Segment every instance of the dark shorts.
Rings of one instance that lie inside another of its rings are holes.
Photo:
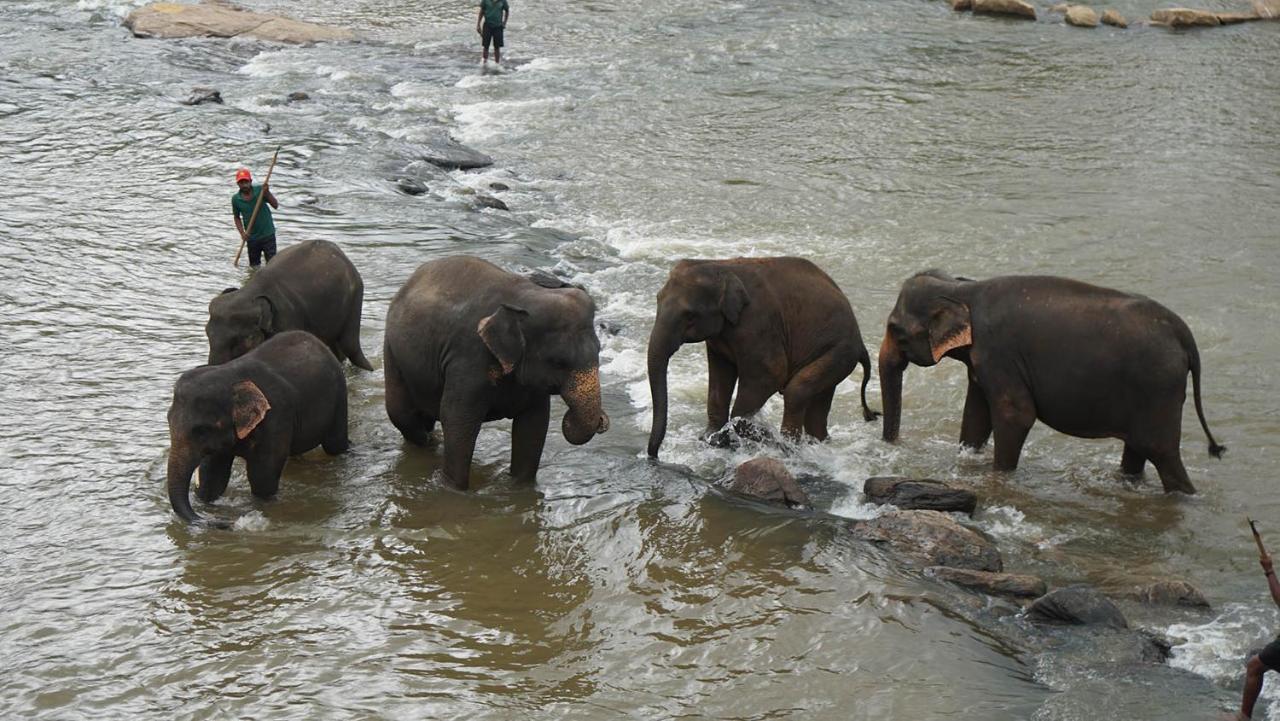
[[[1273,670],[1280,671],[1280,638],[1278,638],[1267,645],[1257,654],[1259,659],[1268,669]]]
[[[482,45],[486,50],[492,42],[494,48],[500,48],[504,47],[503,32],[504,28],[491,26],[485,22],[482,28]]]
[[[276,238],[274,234],[262,239],[250,239],[247,243],[250,267],[256,267],[260,265],[260,258],[264,257],[266,262],[270,262],[276,253]]]

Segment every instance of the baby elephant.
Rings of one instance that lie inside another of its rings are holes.
[[[285,249],[239,289],[229,288],[210,302],[206,332],[210,348],[208,363],[219,364],[243,354],[275,334],[288,330],[307,330],[328,345],[339,360],[345,357],[358,367],[372,371],[372,366],[362,352],[359,336],[363,296],[363,281],[353,264],[335,243],[321,240],[307,240]]]
[[[303,453],[321,444],[328,454],[343,453],[348,447],[346,382],[340,364],[323,342],[304,331],[289,331],[275,335],[247,353],[221,365],[200,366],[183,374],[175,384],[173,402],[167,414],[171,441],[167,477],[168,494],[174,511],[187,522],[202,522],[188,501],[191,475],[198,464],[200,471],[199,498],[210,503],[227,489],[233,457],[245,458],[248,480],[255,497],[270,498],[277,492],[280,477],[288,456]]]

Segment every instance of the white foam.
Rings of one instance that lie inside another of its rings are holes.
[[[475,143],[497,138],[509,140],[528,131],[537,125],[528,121],[527,115],[533,110],[564,105],[570,100],[563,95],[536,99],[513,101],[487,101],[458,105],[453,108],[454,117],[460,126],[458,133],[460,140],[467,143]]]
[[[1246,655],[1274,632],[1278,621],[1275,609],[1262,609],[1241,604],[1227,604],[1216,618],[1202,624],[1173,624],[1165,632],[1170,636],[1186,639],[1186,643],[1175,647],[1170,656],[1169,665],[1206,677],[1217,683],[1236,687],[1242,682]],[[1265,706],[1266,719],[1280,721],[1280,685],[1269,679],[1264,685],[1261,699]]]
[[[76,9],[89,12],[104,10],[122,19],[135,9],[149,4],[150,0],[77,0]]]
[[[265,531],[270,525],[270,521],[259,511],[253,510],[237,518],[233,525],[233,530],[244,531]]]

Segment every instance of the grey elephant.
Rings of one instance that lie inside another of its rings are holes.
[[[747,417],[757,412],[772,396],[781,392],[785,404],[781,432],[793,440],[805,434],[818,440],[826,440],[828,416],[836,388],[860,363],[863,370],[861,397],[863,416],[868,422],[879,416],[866,405],[866,390],[870,375],[870,361],[851,305],[836,283],[812,262],[801,258],[780,257],[715,260],[680,260],[657,295],[657,312],[648,345],[648,369],[653,405],[653,419],[647,453],[656,458],[666,433],[668,406],[668,361],[683,344],[705,342],[708,363],[707,434],[712,434],[733,418]]]
[[[909,363],[931,367],[947,356],[968,366],[968,388],[960,434],[961,444],[977,450],[994,434],[994,465],[997,470],[1015,470],[1026,436],[1037,419],[1068,435],[1086,438],[1115,438],[1123,441],[1122,471],[1139,474],[1148,460],[1156,467],[1165,491],[1195,492],[1180,456],[1181,422],[1188,372],[1192,378],[1196,411],[1209,443],[1209,454],[1219,458],[1225,450],[1210,434],[1201,403],[1201,363],[1195,340],[1188,326],[1172,311],[1148,298],[1059,277],[1043,276],[1007,276],[975,281],[928,270],[905,280],[889,319],[878,359],[884,407],[883,436],[886,441],[897,440],[901,413],[902,374]]]
[[[346,380],[339,362],[321,340],[304,331],[288,331],[275,335],[247,353],[223,364],[202,366],[186,372],[176,382],[168,419],[170,442],[167,475],[168,494],[173,509],[185,522],[202,522],[189,500],[191,477],[197,465],[200,470],[199,498],[209,503],[219,498],[227,487],[234,457],[245,458],[248,481],[254,495],[265,499],[275,495],[287,458],[321,445],[328,454],[343,453],[348,447]]]
[[[229,288],[210,302],[206,333],[210,346],[208,363],[219,364],[243,354],[277,333],[289,330],[305,330],[323,341],[339,359],[349,358],[353,364],[366,370],[373,369],[360,347],[360,326],[364,288],[362,279],[355,267],[336,244],[322,240],[308,240],[286,248],[239,289]]]
[[[467,256],[456,256],[422,264],[393,298],[387,316],[384,350],[385,402],[389,418],[408,441],[425,446],[437,421],[444,427],[444,479],[455,487],[467,489],[476,439],[483,422],[512,418],[511,475],[518,481],[534,482],[549,426],[550,395],[560,395],[568,407],[561,426],[565,439],[578,446],[608,429],[609,420],[602,407],[598,370],[600,345],[594,329],[594,303],[585,291],[544,275],[534,279],[510,273],[484,260]]]

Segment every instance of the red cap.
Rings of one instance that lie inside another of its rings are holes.
[[[246,180],[251,180],[251,175],[250,171],[246,168],[241,168],[236,172],[235,179],[237,183]]]

